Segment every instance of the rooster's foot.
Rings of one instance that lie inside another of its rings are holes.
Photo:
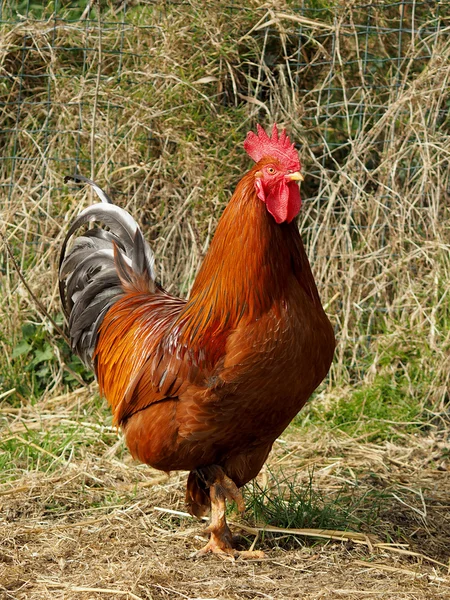
[[[198,558],[202,558],[211,553],[224,560],[229,560],[233,561],[238,560],[260,560],[265,558],[265,554],[263,551],[245,550],[240,551],[233,548],[228,540],[211,533],[211,537],[208,543],[200,550],[194,553],[193,557]]]
[[[210,539],[206,545],[194,555],[197,558],[203,557],[210,553],[214,554],[225,560],[232,560],[236,558],[237,551],[232,546],[232,537],[231,532],[226,525],[225,528],[219,535],[216,531],[211,531]],[[207,532],[211,529],[207,528]]]

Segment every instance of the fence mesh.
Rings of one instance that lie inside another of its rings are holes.
[[[59,312],[55,275],[58,250],[69,219],[92,200],[88,192],[70,189],[63,184],[64,175],[79,171],[105,186],[118,204],[128,208],[146,229],[158,256],[162,284],[186,294],[207,247],[224,204],[248,164],[240,143],[255,122],[284,124],[297,141],[307,175],[300,225],[324,303],[336,326],[339,345],[330,383],[336,384],[374,377],[382,368],[399,369],[411,379],[407,364],[415,353],[421,354],[421,371],[433,374],[423,394],[444,396],[448,378],[449,183],[449,110],[450,2],[425,1],[347,3],[318,0],[255,7],[254,3],[184,2],[56,2],[48,3],[3,1],[1,10],[0,133],[0,185],[3,198],[2,229],[29,283],[53,315]],[[23,288],[6,253],[1,260],[3,343],[8,352],[21,340],[20,323],[43,318]]]

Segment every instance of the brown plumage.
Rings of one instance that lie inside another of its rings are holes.
[[[73,327],[88,331],[81,354],[92,358],[100,389],[111,405],[115,422],[122,427],[132,456],[160,470],[189,470],[186,501],[193,515],[206,514],[212,500],[211,540],[204,551],[232,553],[231,538],[224,516],[225,499],[234,499],[241,505],[238,489],[257,475],[274,443],[329,371],[335,344],[332,329],[322,307],[294,216],[301,207],[296,180],[300,179],[298,156],[284,133],[279,137],[275,127],[271,139],[259,128],[257,137],[250,133],[246,141],[247,152],[258,162],[241,180],[220,220],[212,242],[187,301],[169,295],[155,283],[151,256],[147,246],[147,257],[138,264],[135,254],[143,255],[144,243],[137,225],[132,245],[122,243],[113,226],[108,266],[88,269],[84,284],[67,294],[76,261],[70,254],[61,258],[61,293],[66,313],[75,312],[70,318]],[[112,264],[116,269],[117,282],[109,283],[110,295],[97,301],[105,315],[93,324],[94,314],[84,300],[79,310],[76,301],[83,295],[95,304],[98,285],[91,294],[84,290],[96,284],[96,277],[108,278]],[[90,242],[101,234],[93,233]]]

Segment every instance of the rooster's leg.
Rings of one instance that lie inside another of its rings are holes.
[[[226,521],[226,500],[232,501],[236,502],[238,509],[242,513],[245,507],[241,493],[233,481],[220,469],[220,473],[209,487],[209,491],[211,503],[211,513],[210,524],[205,531],[210,532],[210,539],[206,546],[197,553],[197,556],[202,556],[210,552],[219,555],[224,558],[260,558],[264,557],[264,553],[257,551],[245,551],[239,552],[233,548],[233,537]]]
[[[232,534],[227,524],[225,515],[226,511],[226,497],[221,488],[220,483],[215,483],[210,487],[211,511],[210,524],[205,531],[210,533],[210,539],[207,545],[197,553],[199,557],[210,552],[221,555],[234,557],[235,553],[232,544]]]

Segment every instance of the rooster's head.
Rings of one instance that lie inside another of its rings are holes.
[[[255,179],[254,184],[258,198],[266,204],[267,209],[277,223],[291,222],[300,211],[301,201],[298,184],[304,179],[300,172],[301,166],[298,154],[284,129],[279,136],[277,126],[274,123],[271,138],[259,124],[257,127],[257,134],[249,132],[244,143],[244,148],[248,154],[257,164],[253,170]]]

